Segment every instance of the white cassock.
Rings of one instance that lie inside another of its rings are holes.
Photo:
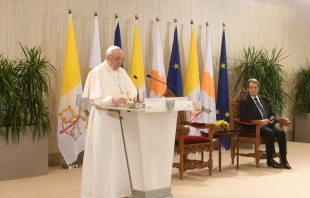
[[[129,98],[135,98],[137,91],[129,76],[123,68],[120,68],[116,71],[112,70],[105,60],[103,63],[91,70],[87,78],[84,89],[83,98],[88,98],[93,106],[91,110],[88,124],[83,163],[81,193],[81,198],[118,198],[128,196],[130,195],[130,186],[122,137],[119,118],[117,113],[104,110],[101,108],[110,104],[110,99],[115,96],[121,96]]]

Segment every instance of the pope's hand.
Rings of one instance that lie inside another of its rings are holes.
[[[131,100],[134,102],[137,102],[137,97],[135,97]]]
[[[121,97],[113,97],[112,100],[112,104],[123,104],[127,102],[127,98]]]

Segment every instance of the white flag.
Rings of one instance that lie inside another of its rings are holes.
[[[74,30],[72,18],[70,13],[69,18],[69,23],[68,34],[64,67],[63,69],[62,84],[61,88],[58,121],[58,128],[57,132],[58,140],[58,147],[65,160],[67,164],[71,164],[76,160],[79,153],[84,150],[85,145],[86,127],[86,111],[83,107],[82,92],[83,94],[81,79],[80,70],[76,45]]]
[[[94,29],[92,46],[91,51],[90,58],[89,62],[88,73],[95,67],[99,65],[101,62],[101,52],[99,34],[99,30],[97,16],[95,16],[94,23]],[[85,98],[85,105],[88,112],[91,110],[92,106],[87,98]],[[89,116],[87,116],[87,121],[86,128],[87,128]]]
[[[95,16],[94,23],[94,28],[93,39],[91,51],[89,63],[88,73],[89,72],[95,67],[98,66],[101,62],[101,50],[100,46],[99,31],[97,16]]]
[[[160,34],[159,27],[159,23],[157,20],[156,24],[155,35],[154,37],[153,50],[152,69],[151,74],[152,77],[166,83],[165,69],[164,64],[162,48]],[[167,87],[166,85],[160,82],[153,79],[151,79],[150,82],[150,97],[152,98],[157,97],[161,97],[164,93],[166,91]]]
[[[210,34],[207,27],[206,48],[205,59],[202,77],[200,97],[201,101],[202,109],[202,121],[206,123],[214,123],[216,120],[216,114],[215,95],[214,82],[213,69],[212,60],[211,49]]]

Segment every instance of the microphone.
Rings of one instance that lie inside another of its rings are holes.
[[[138,78],[135,74],[133,77],[137,80],[138,84],[137,85],[137,102],[139,102],[139,89],[138,91],[139,82]]]
[[[166,87],[170,87],[173,88],[176,92],[178,96],[175,97],[181,96],[180,95],[177,88],[171,85],[169,85],[166,83],[151,76],[152,75],[147,74],[146,76],[149,78],[153,79],[157,81],[166,85],[168,86]]]

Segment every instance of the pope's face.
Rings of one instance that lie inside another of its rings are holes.
[[[109,64],[113,70],[118,70],[124,60],[124,58],[123,54],[121,50],[118,49],[111,52],[113,53],[109,55],[107,55],[107,57]]]
[[[256,84],[252,82],[250,82],[248,86],[248,92],[249,92],[251,96],[256,97],[258,93],[259,89],[258,84]]]

